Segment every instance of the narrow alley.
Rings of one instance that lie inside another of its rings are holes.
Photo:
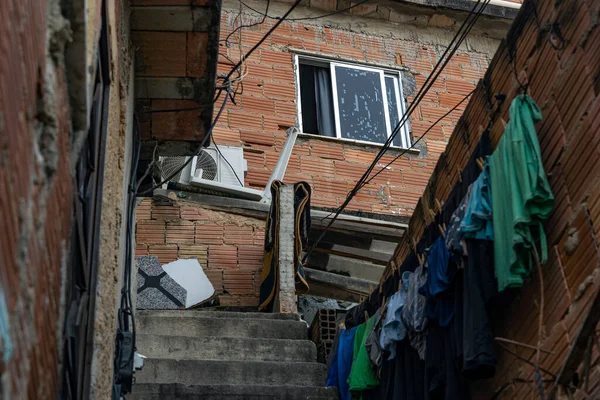
[[[600,399],[600,0],[3,0],[0,4],[0,181],[3,192],[0,208],[0,378],[0,399],[131,400],[384,399],[419,400]]]

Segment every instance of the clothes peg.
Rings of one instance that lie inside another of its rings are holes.
[[[411,237],[412,246],[413,250],[413,251],[416,255],[417,249],[416,242],[414,238],[415,237]]]
[[[403,282],[402,279],[399,279],[398,287],[398,291],[400,291],[401,287]]]
[[[460,183],[462,183],[462,172],[459,167],[457,167],[458,177]]]
[[[443,225],[438,224],[438,227],[443,239],[447,238],[445,236],[445,231],[443,227],[441,226]]]
[[[482,158],[481,157],[476,159],[476,162],[479,168],[482,170],[484,169],[484,162]]]
[[[436,214],[432,209],[428,209],[429,212],[434,219]]]
[[[507,126],[507,123],[501,116],[500,120],[504,128],[505,130]]]
[[[369,315],[367,310],[364,311],[365,322],[369,319]]]
[[[440,202],[436,197],[435,199],[435,203],[437,207],[437,210],[438,212],[442,210],[442,206]]]
[[[485,128],[481,125],[479,125],[478,128],[478,133],[479,137],[481,137],[485,131]]]

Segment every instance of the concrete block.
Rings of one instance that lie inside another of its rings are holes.
[[[303,322],[290,320],[246,319],[239,320],[235,318],[214,318],[197,316],[193,318],[170,317],[154,317],[150,314],[140,314],[136,320],[139,334],[169,335],[176,331],[179,335],[199,337],[234,337],[294,339],[307,339],[307,325]]]
[[[311,341],[305,340],[249,338],[213,337],[197,337],[150,335],[137,335],[136,346],[139,352],[149,358],[154,359],[197,360],[232,361],[270,361],[293,362],[314,362],[317,356],[315,344]]]
[[[263,400],[267,399],[288,400],[331,400],[338,399],[337,388],[305,387],[286,385],[277,386],[271,385],[257,385],[253,384],[247,385],[226,385],[222,384],[204,385],[160,384],[135,384],[133,393],[128,396],[128,400],[170,400],[191,399],[214,400]]]
[[[190,32],[208,32],[211,16],[210,8],[182,6],[150,6],[146,7],[133,7],[132,14],[131,30],[148,31]]]
[[[147,78],[136,78],[135,84],[136,94],[136,98],[161,99],[177,99],[202,101],[203,96],[206,96],[206,91],[208,87],[203,79],[179,77],[157,78],[145,77]]]
[[[175,383],[191,385],[207,385],[216,383],[228,385],[244,384],[271,385],[318,386],[325,382],[327,373],[326,365],[318,363],[292,362],[229,361],[210,361],[155,359],[147,359],[143,370],[136,373],[136,383]]]

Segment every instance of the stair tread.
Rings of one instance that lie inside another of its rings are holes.
[[[317,350],[315,345],[311,340],[291,339],[273,339],[238,337],[200,337],[138,334],[136,343],[138,352],[149,358],[171,359],[206,360],[252,361],[297,361],[314,362],[317,358]]]
[[[145,364],[143,370],[136,372],[136,383],[172,383],[208,385],[217,382],[221,384],[241,384],[278,385],[287,384],[301,386],[317,386],[325,383],[327,373],[325,364],[314,362],[241,361],[195,360],[151,359],[145,359]]]
[[[158,316],[154,314],[139,314],[136,319],[137,333],[146,334],[171,335],[175,333],[182,336],[205,337],[243,337],[293,339],[306,339],[308,335],[308,327],[304,321],[280,319],[262,319],[244,318],[240,319],[224,317],[213,318],[204,316],[193,318],[180,317],[176,315]]]
[[[337,388],[327,388],[320,386],[308,386],[288,385],[222,384],[190,385],[174,384],[135,384],[133,393],[128,396],[128,400],[138,399],[151,400],[192,399],[214,400],[229,399],[234,400],[238,399],[245,400],[258,399],[262,400],[271,399],[294,400],[306,399],[333,400],[338,399]]]
[[[300,316],[296,314],[268,313],[250,312],[218,311],[208,310],[137,310],[137,315],[141,316],[164,317],[195,318],[217,318],[240,319],[280,320],[291,321],[300,321]]]

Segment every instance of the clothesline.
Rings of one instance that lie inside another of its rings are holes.
[[[540,262],[544,263],[547,253],[543,224],[552,209],[553,197],[542,165],[535,125],[541,118],[539,107],[526,95],[520,95],[511,103],[510,120],[499,143],[493,154],[488,132],[483,133],[461,176],[444,204],[434,200],[438,210],[418,243],[413,243],[412,250],[400,266],[371,293],[367,299],[346,314],[344,336],[354,332],[352,364],[348,376],[338,373],[339,364],[348,362],[348,354],[337,356],[338,363],[332,362],[328,384],[340,387],[348,383],[348,393],[345,387],[340,389],[340,398],[349,398],[350,392],[361,394],[361,398],[442,399],[469,399],[469,382],[492,377],[495,373],[496,359],[492,317],[502,316],[512,299],[536,266],[541,275]],[[542,351],[538,343],[535,367],[540,395],[544,398],[539,356]]]

